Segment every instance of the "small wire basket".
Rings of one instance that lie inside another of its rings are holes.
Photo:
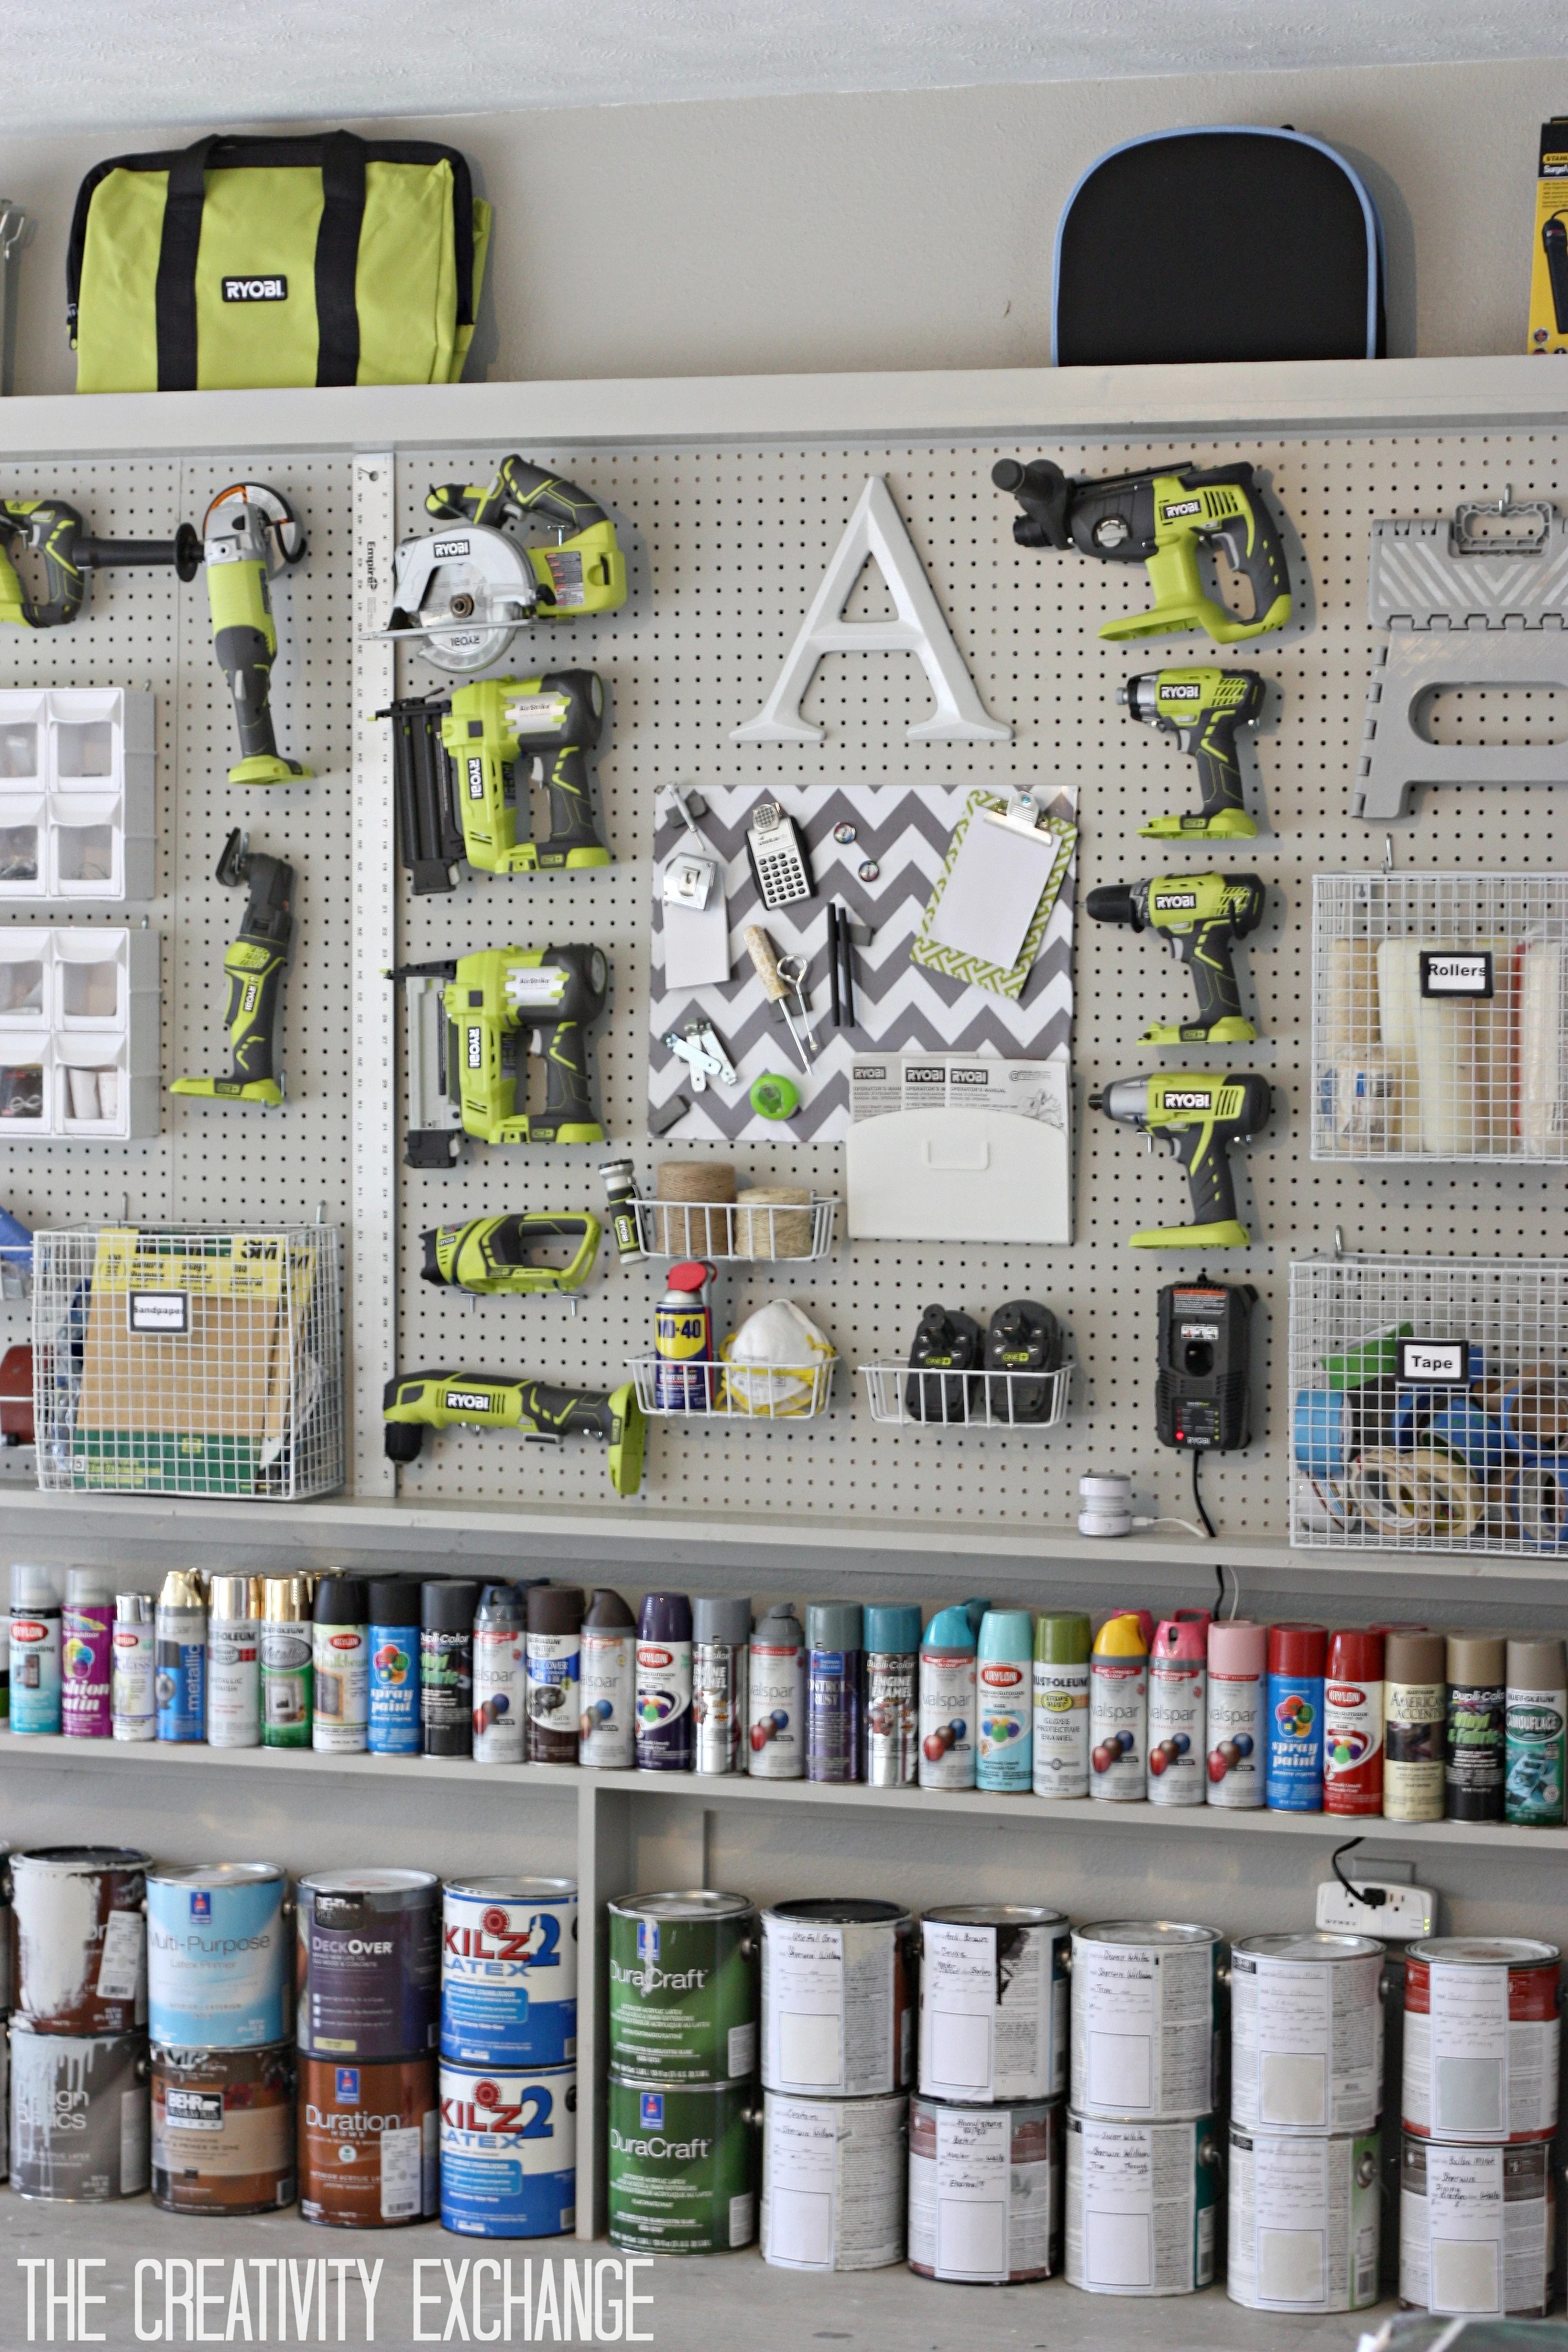
[[[879,1424],[927,1428],[1005,1428],[1038,1433],[1061,1424],[1067,1418],[1073,1369],[1070,1362],[1053,1371],[1005,1370],[947,1371],[913,1370],[908,1365],[863,1365],[858,1368],[866,1382],[872,1420]]]
[[[802,1263],[827,1258],[833,1248],[837,1197],[814,1195],[807,1202],[782,1202],[769,1200],[763,1191],[755,1198],[743,1192],[733,1203],[634,1199],[639,1241],[645,1253],[652,1257],[730,1262],[782,1261]]]
[[[689,1420],[720,1418],[754,1423],[796,1423],[822,1417],[830,1406],[836,1355],[797,1367],[758,1366],[722,1360],[673,1359],[647,1356],[628,1360],[640,1404],[646,1415]]]

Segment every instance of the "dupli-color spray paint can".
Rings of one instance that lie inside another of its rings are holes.
[[[1091,1798],[1110,1801],[1142,1801],[1146,1796],[1148,1656],[1153,1629],[1147,1612],[1119,1611],[1108,1619],[1096,1635],[1090,1656],[1089,1711]]]
[[[727,1776],[745,1771],[750,1724],[749,1696],[749,1655],[752,1612],[749,1598],[738,1596],[700,1596],[693,1601],[693,1715],[695,1770],[704,1776]]]
[[[207,1617],[205,1591],[199,1570],[170,1570],[160,1591],[155,1614],[157,1739],[169,1742],[203,1742],[205,1735],[205,1672]]]
[[[962,1790],[975,1786],[975,1753],[976,1653],[975,1635],[963,1605],[939,1610],[926,1628],[920,1654],[920,1786]]]
[[[371,1753],[413,1755],[421,1752],[419,1588],[417,1581],[399,1577],[372,1579],[366,1598],[370,1615],[370,1679],[367,1745]]]
[[[591,1594],[581,1633],[579,1759],[581,1766],[611,1769],[632,1769],[636,1759],[636,1621],[623,1596],[610,1589],[595,1589]]]
[[[1323,1691],[1327,1648],[1327,1628],[1310,1623],[1283,1622],[1269,1629],[1268,1644],[1267,1802],[1269,1809],[1314,1811],[1322,1810]]]
[[[426,1580],[421,1586],[421,1696],[422,1752],[428,1756],[471,1756],[473,1740],[473,1620],[482,1589],[476,1580]]]
[[[1045,1612],[1037,1619],[1033,1671],[1033,1786],[1037,1795],[1061,1799],[1088,1797],[1089,1790],[1089,1696],[1091,1623],[1087,1612],[1073,1611]]]
[[[114,1602],[106,1575],[94,1568],[70,1568],[68,1572],[61,1645],[62,1729],[67,1737],[110,1738],[112,1727],[110,1693]]]
[[[61,1726],[61,1607],[53,1570],[44,1566],[16,1561],[11,1567],[9,1638],[10,1729],[20,1735],[58,1735]]]
[[[860,1604],[845,1602],[808,1603],[805,1622],[806,1674],[806,1779],[820,1782],[849,1782],[858,1779],[865,1660],[863,1612]]]
[[[691,1712],[693,1617],[689,1599],[685,1593],[664,1591],[646,1594],[639,1613],[636,1664],[637,1769],[650,1771],[691,1771],[694,1745]]]
[[[1564,1735],[1568,1711],[1563,1643],[1554,1638],[1510,1638],[1507,1655],[1505,1800],[1508,1822],[1533,1826],[1561,1825],[1564,1819]]]
[[[864,1617],[866,1684],[861,1780],[879,1788],[915,1784],[919,1769],[919,1654],[922,1624],[918,1603],[868,1604]]]
[[[1207,1804],[1235,1809],[1260,1809],[1265,1803],[1267,1746],[1267,1629],[1247,1619],[1235,1618],[1211,1624],[1208,1634]]]
[[[1032,1748],[1034,1624],[1029,1611],[990,1609],[983,1618],[977,1635],[976,1710],[978,1727],[976,1786],[995,1792],[1027,1793],[1032,1788]]]
[[[1333,1631],[1328,1643],[1324,1689],[1324,1812],[1347,1817],[1382,1814],[1384,1800],[1384,1636],[1374,1632],[1357,1629]]]
[[[1447,1712],[1445,1754],[1445,1818],[1462,1822],[1499,1822],[1504,1818],[1504,1761],[1506,1711],[1506,1635],[1495,1633],[1449,1633],[1446,1643]]]
[[[1205,1802],[1206,1770],[1207,1670],[1208,1612],[1185,1609],[1157,1626],[1150,1657],[1148,1699],[1148,1799],[1163,1806],[1198,1806]]]
[[[748,1769],[752,1777],[790,1779],[804,1777],[805,1689],[805,1635],[792,1603],[776,1602],[754,1621],[750,1645],[750,1723]]]

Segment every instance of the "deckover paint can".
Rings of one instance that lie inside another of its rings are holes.
[[[613,2245],[640,2253],[710,2253],[751,2244],[756,2233],[757,2112],[755,2089],[750,2081],[672,2085],[629,2078],[612,2071],[608,2087],[608,2235]]]
[[[1092,2294],[1155,2296],[1188,2294],[1213,2283],[1223,2158],[1219,2130],[1213,2116],[1165,2123],[1091,2118],[1069,2112],[1066,2123],[1065,2272],[1069,2284]]]
[[[626,2074],[668,2084],[727,2082],[752,2074],[757,2065],[759,1933],[756,1909],[744,1895],[705,1890],[668,1890],[636,1895],[609,1904],[609,2042],[611,2064]]]
[[[762,1913],[763,2082],[768,2089],[819,2095],[870,2096],[909,2087],[911,2077],[914,2002],[914,1942],[912,1916],[893,1902],[825,1896],[771,1906]]]
[[[1007,2102],[984,2110],[952,2105],[918,2095],[910,2102],[908,2264],[918,2275],[954,2283],[1007,2284],[1050,2277],[1060,2269],[1065,2107],[1061,2101]]]
[[[763,2256],[771,2265],[812,2272],[853,2272],[889,2266],[904,2258],[908,2187],[908,2098],[901,2093],[863,2099],[804,2099],[770,2092],[764,2094],[761,2241]]]
[[[439,2117],[440,2218],[444,2228],[458,2233],[494,2240],[558,2236],[574,2230],[577,2085],[575,2066],[524,2071],[463,2064],[444,2054],[439,2064]]]
[[[1222,1940],[1217,1931],[1200,1925],[1163,1922],[1098,1922],[1072,1930],[1070,2105],[1080,2116],[1117,2119],[1206,2117],[1215,2102],[1219,2063],[1219,1974]]]
[[[279,2210],[296,2202],[296,2055],[291,2042],[235,2051],[172,2047],[154,2042],[152,2047],[152,2193],[153,2204],[173,2212],[237,2217]]]
[[[1559,2116],[1561,1953],[1556,1945],[1522,1937],[1455,1937],[1426,1938],[1411,1944],[1406,1955],[1401,2119],[1405,2132],[1436,2139],[1492,2142],[1550,2139]]]
[[[942,1906],[922,1915],[918,2082],[922,2094],[945,2101],[973,2104],[1055,2098],[1067,2091],[1069,1924],[1063,1916],[1041,1906],[977,1905]]]
[[[1446,2315],[1542,2318],[1550,2307],[1555,2253],[1556,2197],[1550,2142],[1536,2141],[1515,2146],[1443,2144],[1405,2132],[1401,2144],[1399,2294],[1404,2304]]]
[[[292,1921],[286,1874],[277,1864],[239,1863],[150,1870],[147,1876],[148,2026],[153,2042],[188,2051],[256,2049],[281,2042],[292,2031]]]
[[[1376,2133],[1306,2136],[1249,2131],[1233,2121],[1229,2134],[1226,2291],[1231,2301],[1261,2311],[1339,2313],[1366,2308],[1379,2300],[1380,2221],[1379,2143]]]
[[[1384,1947],[1372,1937],[1307,1931],[1299,1934],[1258,1935],[1237,1940],[1230,1960],[1232,2121],[1248,2129],[1275,2133],[1354,2133],[1372,2129],[1382,2111],[1384,2020],[1380,1994]]]
[[[352,2063],[301,2055],[299,2063],[299,2175],[301,2215],[308,2221],[345,2228],[395,2226],[435,2216],[438,2201],[438,2113],[436,2059],[428,2056],[383,2063]]]
[[[557,2067],[575,2062],[577,2049],[578,1905],[576,1882],[565,1878],[520,1877],[447,1882],[442,1892],[440,2047],[447,2057],[486,2066]]]
[[[136,2032],[89,2036],[39,2029],[30,2020],[13,2018],[11,2024],[11,2188],[23,2198],[77,2203],[105,2203],[141,2193],[149,2183],[149,2063],[145,2036]]]
[[[144,1900],[147,1854],[130,1848],[64,1846],[24,1851],[10,1857],[16,1960],[14,1996],[16,2010],[45,2032],[91,2037],[116,2036],[146,2023]]]
[[[437,2047],[439,1969],[439,1886],[434,1874],[414,1870],[373,1869],[325,1872],[302,1879],[298,1885],[298,2034],[300,2050],[317,2057],[380,2061],[417,2056]]]

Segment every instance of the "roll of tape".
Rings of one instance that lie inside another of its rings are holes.
[[[1335,1479],[1343,1475],[1353,1446],[1352,1394],[1344,1391],[1310,1389],[1298,1391],[1294,1402],[1293,1433],[1295,1461],[1298,1471],[1311,1479]]]
[[[1523,1541],[1543,1550],[1568,1549],[1568,1464],[1531,1464],[1518,1471],[1510,1485],[1508,1497],[1509,1517]]]
[[[1353,1507],[1371,1531],[1404,1542],[1465,1539],[1474,1531],[1483,1513],[1484,1492],[1463,1462],[1433,1447],[1408,1452],[1380,1448],[1367,1451],[1354,1465],[1350,1484]]]

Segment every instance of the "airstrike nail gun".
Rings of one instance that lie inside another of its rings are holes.
[[[1117,642],[1201,629],[1224,645],[1284,627],[1291,610],[1289,580],[1281,541],[1256,485],[1255,468],[1245,461],[1208,469],[1190,467],[1075,482],[1047,458],[1024,463],[998,461],[991,476],[998,488],[1015,495],[1022,510],[1012,525],[1020,546],[1076,551],[1108,562],[1144,562],[1156,601],[1148,612],[1107,622],[1100,636]],[[1244,621],[1204,592],[1198,566],[1198,547],[1208,541],[1221,545],[1232,568],[1248,580],[1253,596],[1253,616]]]
[[[1264,887],[1257,876],[1208,873],[1166,876],[1090,890],[1086,909],[1094,920],[1130,926],[1135,933],[1150,928],[1168,942],[1173,956],[1190,971],[1197,996],[1199,1018],[1195,1023],[1155,1023],[1143,1034],[1142,1044],[1169,1045],[1252,1042],[1258,1035],[1252,1023],[1244,1017],[1229,944],[1255,929],[1265,909]]]
[[[421,1455],[426,1428],[439,1430],[457,1424],[482,1428],[514,1428],[533,1443],[561,1444],[568,1434],[586,1434],[606,1444],[610,1483],[619,1496],[634,1496],[640,1486],[646,1440],[646,1421],[632,1383],[610,1391],[556,1388],[527,1380],[500,1381],[463,1372],[420,1370],[392,1379],[384,1391],[384,1451],[392,1462],[409,1465]]]
[[[1255,838],[1258,822],[1244,808],[1236,744],[1237,729],[1257,720],[1263,705],[1266,685],[1257,673],[1210,667],[1194,667],[1143,673],[1129,677],[1117,691],[1117,701],[1136,719],[1174,737],[1182,751],[1197,761],[1200,813],[1158,817],[1139,829],[1142,836],[1159,838]]]
[[[1269,1117],[1272,1095],[1266,1080],[1255,1072],[1233,1074],[1178,1073],[1116,1079],[1089,1097],[1090,1107],[1164,1141],[1187,1171],[1196,1221],[1189,1225],[1142,1230],[1129,1236],[1131,1246],[1189,1248],[1249,1245],[1249,1234],[1237,1218],[1233,1179],[1226,1153],[1228,1143],[1258,1135]]]
[[[38,629],[71,624],[81,609],[93,569],[172,567],[183,583],[194,579],[203,562],[203,542],[191,526],[181,524],[171,542],[148,542],[97,539],[87,533],[81,513],[61,500],[50,499],[0,499],[0,623]],[[42,559],[45,593],[40,599],[26,597],[12,559],[24,549]]]
[[[174,1095],[248,1102],[274,1108],[283,1101],[277,1042],[282,982],[289,952],[294,868],[284,860],[248,848],[248,835],[237,828],[229,835],[216,869],[216,879],[226,887],[248,887],[249,897],[238,933],[225,955],[225,972],[230,984],[224,1024],[231,1041],[233,1069],[230,1076],[178,1078],[169,1087]]]
[[[597,947],[569,945],[541,950],[504,947],[397,969],[386,976],[406,989],[408,1081],[411,1116],[405,1163],[413,1168],[445,1170],[457,1165],[464,1135],[495,1145],[602,1142],[605,1134],[593,1116],[585,1030],[605,1010],[609,976],[606,960]],[[520,1085],[526,1099],[526,1075],[521,1065],[520,1044],[531,1034],[548,1072],[545,1108],[534,1115],[517,1108]]]

